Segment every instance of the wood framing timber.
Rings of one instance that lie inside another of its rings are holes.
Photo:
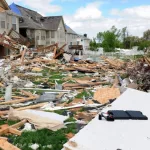
[[[13,145],[8,142],[7,140],[0,138],[0,149],[5,150],[22,150]]]
[[[11,126],[9,126],[5,128],[0,129],[0,135],[5,135],[3,134],[11,133],[17,135],[19,135],[20,136],[22,132],[16,129],[18,128],[25,124],[27,121],[28,120],[24,120],[20,121],[20,122],[15,124]]]
[[[1,102],[0,105],[8,104],[12,104],[24,102],[32,100],[35,100],[37,98],[35,97],[28,97],[30,98],[25,98],[16,100],[12,100],[5,102]]]

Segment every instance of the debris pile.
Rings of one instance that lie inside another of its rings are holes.
[[[96,62],[86,59],[78,59],[74,56],[65,52],[64,49],[65,45],[58,47],[58,44],[48,46],[33,50],[29,48],[29,43],[25,44],[26,40],[19,36],[20,40],[14,40],[13,34],[8,35],[4,34],[0,36],[0,44],[11,50],[11,54],[0,61],[0,113],[1,121],[7,120],[22,121],[11,126],[0,126],[0,135],[6,136],[14,134],[18,137],[12,138],[14,144],[21,149],[25,149],[33,147],[44,148],[40,145],[37,146],[38,140],[31,139],[33,145],[21,145],[14,143],[20,139],[19,136],[23,136],[25,129],[37,131],[43,129],[43,130],[48,129],[54,137],[52,139],[57,137],[57,134],[61,134],[64,139],[57,148],[61,149],[64,143],[73,136],[90,121],[105,107],[109,106],[117,98],[129,87],[146,91],[150,90],[150,59],[144,55],[143,60],[137,60],[125,61],[118,59],[107,58],[103,56],[100,58],[100,62]],[[19,149],[7,142],[7,139],[1,137],[0,140],[5,145],[12,146],[12,149]],[[49,144],[51,148],[56,149],[54,142]],[[26,122],[27,126],[23,129],[22,127]],[[7,147],[0,146],[3,149],[7,149]],[[30,128],[34,126],[34,128]]]

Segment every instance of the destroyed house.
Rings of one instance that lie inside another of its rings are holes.
[[[4,0],[0,0],[0,34],[3,34],[5,31],[7,35],[8,33],[12,28],[18,32],[19,32],[19,16],[17,14],[10,10],[10,9],[6,1]],[[5,49],[2,45],[1,43],[0,48],[0,56],[1,58],[6,55],[8,54],[8,50]]]
[[[15,12],[22,15],[21,16],[19,20],[19,24],[20,34],[29,39],[32,47],[37,47],[54,44],[54,43],[58,43],[61,47],[66,42],[65,33],[66,32],[65,29],[63,18],[62,16],[56,16],[44,17],[37,12],[21,6],[17,5],[13,3],[13,4],[10,5],[10,7],[14,13]]]

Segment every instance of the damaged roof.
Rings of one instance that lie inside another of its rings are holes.
[[[25,28],[40,29],[45,29],[40,22],[39,19],[40,18],[43,16],[41,15],[35,11],[31,10],[27,8],[21,7],[23,6],[16,5],[20,11],[21,13],[22,18],[20,22],[20,28]]]
[[[10,9],[6,1],[4,0],[0,0],[0,8],[2,9],[3,8],[5,10],[10,10]]]
[[[27,8],[17,5],[13,3],[13,4],[9,6],[13,6],[12,10],[15,11],[19,12],[20,15],[21,13],[22,18],[20,20],[20,28],[28,28],[35,29],[52,30],[57,30],[59,26],[61,19],[63,22],[63,17],[61,16],[54,16],[44,17],[40,14],[37,12]],[[17,8],[13,9],[15,7],[14,5],[16,5],[16,7]]]
[[[41,17],[40,20],[44,27],[48,30],[57,30],[59,26],[61,20],[63,20],[63,17],[61,16],[50,16],[48,17]]]
[[[77,35],[78,34],[69,27],[70,26],[65,25],[66,30],[68,34],[73,34]]]

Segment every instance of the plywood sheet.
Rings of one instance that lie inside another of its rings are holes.
[[[117,88],[102,88],[98,90],[94,93],[94,100],[96,100],[102,104],[104,104],[108,103],[110,99],[114,99],[120,96],[120,90]]]

